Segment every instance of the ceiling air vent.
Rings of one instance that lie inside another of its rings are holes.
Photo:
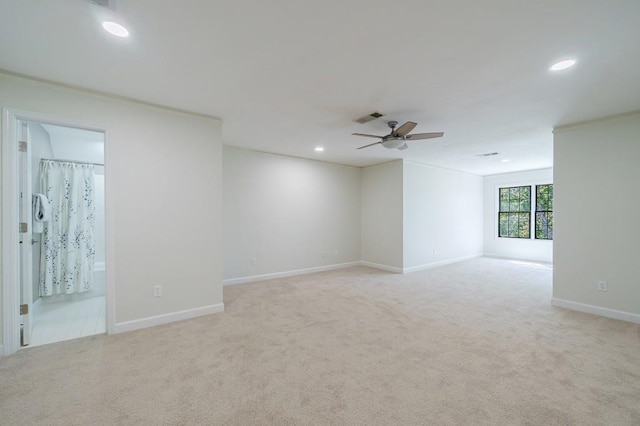
[[[110,9],[114,11],[115,11],[115,1],[117,0],[84,0],[84,1],[103,7]]]
[[[477,154],[474,156],[481,157],[488,157],[498,155],[500,154],[497,152],[492,152],[488,153]]]
[[[363,124],[381,117],[384,115],[378,112],[374,112],[372,113],[362,117],[355,120],[355,122],[362,124]]]

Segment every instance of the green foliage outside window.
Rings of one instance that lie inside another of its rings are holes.
[[[553,239],[553,187],[552,183],[547,185],[536,185],[536,206],[535,237],[537,239]]]
[[[499,237],[520,238],[530,238],[531,193],[531,186],[518,186],[520,187],[503,188],[499,188]]]

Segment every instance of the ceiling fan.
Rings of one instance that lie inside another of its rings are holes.
[[[445,134],[443,132],[423,133],[409,134],[417,125],[417,123],[409,121],[405,123],[396,129],[398,122],[396,121],[390,121],[386,124],[390,127],[391,131],[388,135],[382,136],[359,133],[352,133],[352,135],[377,138],[381,139],[380,141],[359,147],[358,150],[379,144],[388,149],[396,149],[403,150],[408,148],[406,141],[428,139],[441,137]]]

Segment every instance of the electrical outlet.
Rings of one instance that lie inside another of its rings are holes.
[[[437,255],[438,253],[437,249],[434,249],[433,251],[433,255]]]
[[[597,283],[597,287],[599,291],[607,292],[607,282],[603,281],[598,281]]]
[[[162,288],[160,285],[156,285],[152,287],[153,297],[162,297]]]
[[[339,254],[339,250],[336,248],[334,251],[334,255],[336,258]]]
[[[250,266],[255,266],[256,264],[256,259],[257,258],[254,257],[250,258],[249,262]]]

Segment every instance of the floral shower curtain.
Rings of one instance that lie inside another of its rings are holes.
[[[95,224],[94,177],[94,166],[89,164],[43,160],[40,164],[40,192],[44,194],[50,202],[51,212],[49,221],[44,223],[41,248],[40,279],[40,296],[48,296],[59,294],[68,294],[92,290],[94,282],[93,275],[95,252],[94,234]]]

